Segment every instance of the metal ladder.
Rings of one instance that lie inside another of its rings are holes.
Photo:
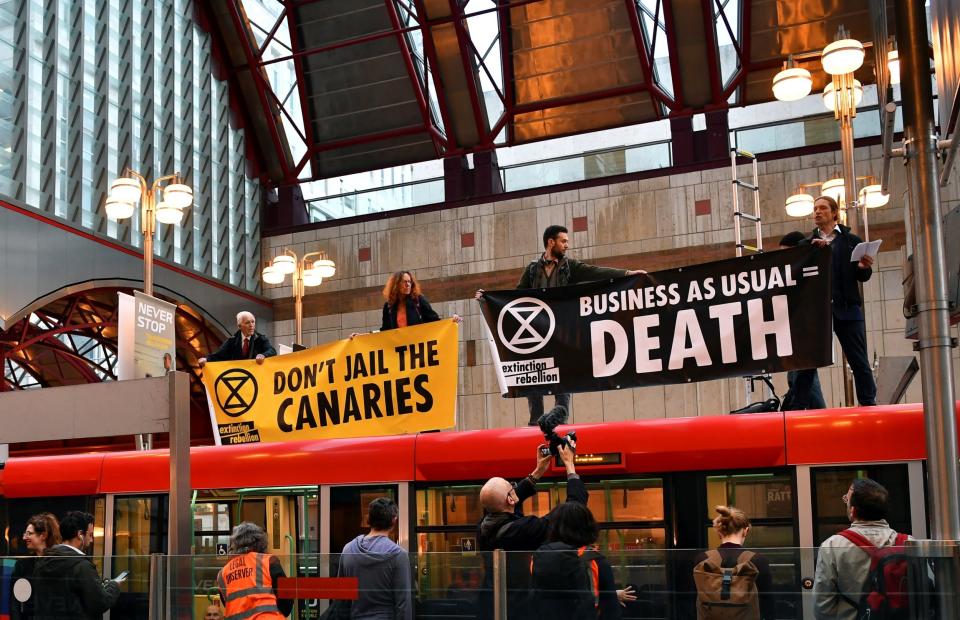
[[[737,257],[742,256],[744,248],[755,253],[763,252],[763,247],[760,208],[757,159],[755,155],[747,151],[731,147],[730,155],[731,163],[731,181],[734,224],[734,234]],[[753,183],[749,183],[738,178],[737,161],[738,156],[752,160]],[[755,223],[755,230],[756,246],[750,246],[743,243],[741,232],[741,218]],[[739,188],[745,188],[753,193],[754,201],[754,215],[740,211],[739,196]]]
[[[730,149],[732,202],[734,223],[734,233],[736,256],[741,258],[744,249],[757,253],[763,253],[763,245],[760,208],[760,202],[757,157],[749,152],[735,147]],[[738,156],[749,159],[752,164],[753,182],[749,183],[738,178],[737,160]],[[741,218],[754,222],[756,246],[751,246],[743,243],[741,231]],[[752,400],[752,395],[755,391],[755,383],[764,378],[771,379],[771,375],[765,374],[754,376],[745,376],[745,397],[744,406],[749,405]],[[739,199],[740,188],[744,188],[753,193],[754,211],[753,215],[741,211]],[[762,382],[761,393],[765,398],[770,398],[775,395],[766,382]]]

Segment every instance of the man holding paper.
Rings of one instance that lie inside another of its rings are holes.
[[[851,260],[854,249],[863,242],[847,227],[839,224],[839,206],[832,197],[821,196],[814,203],[814,221],[816,225],[811,237],[811,243],[820,246],[830,246],[832,253],[832,301],[833,328],[853,373],[858,403],[862,406],[872,406],[876,404],[876,385],[868,359],[864,316],[862,308],[863,303],[858,283],[869,281],[872,274],[873,255],[865,253],[855,262]]]

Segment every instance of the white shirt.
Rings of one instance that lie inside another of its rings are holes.
[[[819,234],[821,239],[825,240],[828,244],[832,242],[840,231],[839,225],[835,225],[835,226],[829,235],[824,235],[822,230],[818,228]]]

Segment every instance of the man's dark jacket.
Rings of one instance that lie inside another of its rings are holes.
[[[415,299],[411,296],[407,297],[405,303],[406,310],[407,326],[411,326],[423,323],[438,321],[440,317],[432,307],[425,296],[421,295]],[[397,308],[398,304],[390,305],[388,301],[383,307],[381,331],[384,331],[398,328],[397,317]]]
[[[863,269],[859,267],[857,262],[851,262],[851,255],[853,250],[862,240],[850,231],[849,227],[838,225],[839,231],[830,245],[832,255],[831,259],[832,279],[832,306],[835,317],[839,319],[856,318],[845,316],[848,312],[855,312],[862,319],[862,314],[859,309],[863,304],[858,283],[868,281],[872,275],[872,268]],[[821,238],[820,230],[815,228],[810,239]]]
[[[54,545],[37,562],[33,580],[34,620],[85,620],[98,619],[117,602],[120,593],[118,584],[112,580],[102,581],[90,557],[80,554],[74,549],[65,545]]]
[[[556,286],[564,286],[620,277],[626,275],[626,270],[621,269],[596,266],[565,257],[565,258],[558,260]],[[516,288],[521,289],[537,288],[537,274],[545,262],[542,255],[538,259],[529,263],[524,270]]]
[[[533,615],[529,611],[530,554],[546,542],[551,513],[543,517],[522,515],[522,502],[536,494],[536,486],[528,476],[518,483],[516,489],[518,500],[514,513],[486,514],[478,525],[477,533],[478,548],[482,553],[486,568],[483,592],[481,599],[481,617],[492,617],[492,551],[499,548],[507,551],[507,573],[508,609],[510,617],[522,620]],[[582,480],[578,477],[567,479],[567,501],[575,501],[587,505],[588,492]]]
[[[235,334],[224,342],[219,349],[206,357],[207,361],[233,361],[247,359],[253,359],[261,354],[268,358],[277,354],[268,337],[258,332],[254,332],[250,339],[250,348],[247,356],[243,356],[242,352],[243,338],[242,333],[238,330]]]

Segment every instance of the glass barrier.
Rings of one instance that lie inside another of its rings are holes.
[[[817,549],[779,548],[754,549],[752,557],[741,556],[742,548],[723,549],[720,568],[703,550],[640,549],[627,547],[575,550],[539,550],[535,552],[479,552],[467,547],[457,552],[322,554],[243,556],[121,556],[100,559],[110,579],[104,581],[88,556],[2,557],[0,617],[62,617],[77,613],[96,614],[111,609],[111,619],[188,618],[211,620],[223,618],[228,602],[242,611],[258,605],[276,606],[280,612],[301,620],[319,618],[335,600],[338,613],[327,614],[328,620],[338,620],[349,606],[353,615],[433,619],[553,618],[582,617],[575,609],[590,609],[589,617],[635,619],[679,619],[711,616],[709,610],[740,606],[757,611],[747,616],[766,619],[853,618],[854,605],[874,605],[877,591],[866,585],[869,561],[865,553],[854,547],[830,550],[821,575],[816,575]],[[911,609],[915,618],[951,618],[957,595],[957,546],[925,543],[889,560],[886,578],[888,606]],[[730,578],[724,586],[724,568],[733,568]],[[258,599],[243,598],[253,592]]]

